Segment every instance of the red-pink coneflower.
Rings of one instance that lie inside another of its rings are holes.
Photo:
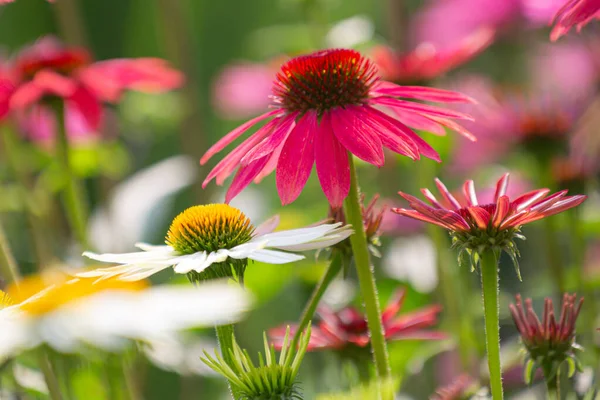
[[[467,114],[398,98],[438,102],[471,102],[468,97],[455,92],[423,87],[401,86],[380,80],[375,64],[354,50],[342,49],[331,49],[293,58],[282,66],[274,81],[272,110],[247,122],[229,133],[209,149],[200,161],[202,165],[252,127],[262,121],[270,120],[219,162],[203,183],[204,187],[214,178],[220,186],[227,177],[238,170],[226,195],[227,203],[253,181],[259,181],[275,169],[278,192],[283,204],[289,204],[297,198],[306,183],[314,163],[323,190],[331,205],[338,208],[350,190],[350,172],[348,152],[365,161],[379,167],[384,164],[383,147],[416,160],[421,155],[439,161],[438,153],[403,122],[381,111],[379,107],[409,112],[431,121],[437,126],[446,126],[470,137],[472,136],[452,119],[471,119]]]
[[[561,212],[581,204],[588,197],[584,195],[566,196],[567,189],[548,196],[550,189],[539,189],[528,192],[512,200],[506,194],[510,175],[506,173],[497,182],[493,203],[479,204],[473,180],[467,180],[463,186],[464,199],[459,202],[439,179],[434,180],[442,197],[439,201],[428,189],[420,189],[431,206],[415,197],[399,191],[401,196],[409,202],[411,209],[393,208],[393,212],[422,221],[432,223],[447,229],[451,233],[454,245],[460,249],[459,258],[465,250],[470,255],[472,267],[478,266],[482,253],[488,249],[504,251],[510,255],[519,274],[517,258],[518,252],[514,239],[523,237],[520,233],[521,227],[526,224]]]
[[[593,19],[599,18],[600,6],[600,0],[567,0],[563,6],[558,10],[553,19],[553,23],[555,24],[550,36],[551,40],[554,41],[564,35],[574,26],[579,30]]]
[[[531,299],[526,299],[524,306],[520,295],[516,295],[516,304],[510,304],[510,311],[515,324],[521,336],[521,340],[528,354],[526,359],[525,376],[526,383],[530,383],[537,369],[542,367],[546,381],[552,381],[559,369],[560,365],[564,362],[571,364],[569,371],[569,377],[575,372],[575,367],[581,368],[574,351],[581,349],[575,342],[575,324],[583,303],[583,297],[578,300],[575,294],[571,295],[564,293],[560,315],[555,316],[553,301],[549,298],[545,299],[541,322],[533,309]]]
[[[2,68],[7,70],[0,79],[0,119],[14,112],[21,120],[32,112],[34,117],[46,112],[40,111],[39,107],[47,107],[44,101],[49,98],[62,98],[65,102],[67,128],[71,128],[74,121],[84,124],[91,130],[98,130],[102,121],[103,114],[102,103],[117,103],[125,89],[146,92],[160,92],[173,89],[183,84],[183,77],[181,73],[171,68],[166,61],[154,58],[120,59],[93,62],[90,54],[85,48],[66,47],[54,38],[45,37],[19,53],[13,60],[6,63]],[[54,125],[54,121],[48,121],[46,125]]]
[[[312,328],[308,351],[326,349],[341,350],[349,346],[365,347],[371,342],[365,316],[353,307],[348,307],[336,312],[326,307],[321,306],[318,311],[321,321],[318,326]],[[440,305],[433,305],[401,315],[398,315],[403,305],[406,293],[405,289],[398,289],[394,294],[382,314],[382,319],[386,341],[405,340],[439,340],[449,337],[443,332],[426,330],[437,323],[437,316],[441,310]],[[269,335],[276,349],[281,349],[287,325],[271,329]],[[291,335],[295,333],[297,326],[291,326]]]
[[[451,384],[438,388],[435,393],[430,398],[430,400],[457,400],[470,399],[474,393],[477,386],[473,378],[466,374],[463,374],[453,379]]]

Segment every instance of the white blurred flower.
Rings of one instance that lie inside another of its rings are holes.
[[[370,19],[363,15],[359,15],[343,20],[335,24],[326,35],[326,42],[329,48],[350,48],[362,43],[367,42],[372,39],[375,31],[374,25]]]
[[[0,310],[0,360],[44,343],[61,352],[76,352],[83,349],[86,344],[112,351],[120,349],[131,340],[159,340],[186,329],[232,323],[249,307],[249,298],[240,288],[222,283],[213,283],[192,287],[174,286],[148,287],[144,281],[126,282],[115,279],[98,280],[74,278],[61,274],[27,278],[19,282],[19,286],[9,289],[9,295],[16,303]]]
[[[421,235],[398,238],[394,240],[384,258],[383,263],[384,269],[390,277],[400,280],[407,281],[419,292],[428,293],[434,290],[438,283],[438,279],[436,265],[437,256],[434,244],[427,236]]]
[[[172,371],[182,375],[216,375],[216,373],[205,364],[201,359],[205,351],[209,353],[213,353],[217,347],[216,341],[203,338],[198,338],[187,335],[174,335],[172,336],[151,340],[144,343],[143,350],[147,358],[155,365],[165,370]]]
[[[173,220],[166,238],[167,245],[156,246],[145,244],[136,245],[143,251],[123,254],[98,254],[87,252],[83,255],[97,261],[122,264],[114,267],[96,269],[76,274],[82,277],[95,277],[106,278],[117,276],[121,279],[131,281],[146,278],[173,265],[175,272],[180,274],[201,273],[213,265],[225,262],[229,259],[238,260],[244,263],[250,260],[274,264],[283,264],[301,260],[304,256],[288,252],[312,250],[329,247],[349,237],[353,231],[349,225],[333,224],[323,224],[300,229],[273,232],[278,223],[278,218],[272,218],[255,229],[248,218],[239,210],[226,204],[212,204],[191,207],[180,214]],[[213,269],[214,273],[222,277],[231,272],[231,266],[220,266]]]

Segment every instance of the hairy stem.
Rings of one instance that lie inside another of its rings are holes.
[[[323,276],[315,288],[310,298],[303,311],[296,331],[290,345],[290,349],[295,349],[297,346],[301,335],[311,321],[319,303],[323,295],[328,287],[340,270],[342,266],[342,255],[340,251],[334,250],[331,260]]]
[[[494,251],[489,249],[483,253],[481,261],[481,272],[482,291],[484,307],[486,345],[490,378],[491,391],[493,400],[499,400],[503,399],[502,379],[501,371],[500,352],[499,317],[499,289],[498,266],[498,260]]]
[[[233,323],[228,325],[215,326],[219,348],[221,352],[223,358],[228,365],[233,366],[234,364],[232,356],[234,336],[234,327]],[[238,393],[236,393],[233,386],[229,384],[230,391],[234,399],[238,399]]]
[[[365,308],[375,364],[379,378],[386,378],[391,374],[386,343],[381,318],[381,314],[374,273],[370,262],[367,242],[363,225],[357,176],[352,157],[349,153],[349,161],[351,177],[351,184],[349,194],[344,203],[344,208],[346,219],[353,227],[355,232],[350,238],[355,263],[362,297]]]

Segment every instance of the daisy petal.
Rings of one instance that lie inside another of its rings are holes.
[[[301,260],[305,258],[304,256],[296,254],[273,250],[261,249],[262,250],[257,250],[248,255],[248,258],[255,261],[268,263],[273,264],[284,264]]]

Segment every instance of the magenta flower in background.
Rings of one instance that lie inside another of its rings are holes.
[[[465,373],[452,380],[452,383],[437,389],[434,394],[430,397],[430,400],[461,400],[471,398],[477,387],[475,380]]]
[[[568,32],[574,25],[578,31],[593,19],[598,19],[600,16],[600,0],[567,0],[561,8],[556,13],[552,21],[555,25],[550,35],[550,40],[555,41]]]
[[[404,84],[422,83],[438,77],[470,60],[490,45],[493,41],[494,31],[488,28],[481,28],[456,43],[454,47],[443,50],[439,50],[434,44],[426,42],[420,44],[413,50],[404,54],[395,54],[389,47],[379,46],[373,49],[371,57],[378,66],[382,79]]]
[[[365,316],[353,307],[347,307],[337,312],[325,307],[320,307],[318,311],[321,320],[318,326],[314,326],[311,331],[311,336],[308,347],[308,351],[325,349],[340,350],[350,346],[366,347],[370,342],[369,333]],[[387,306],[382,313],[382,320],[386,341],[405,340],[442,340],[448,337],[444,332],[427,330],[437,323],[437,316],[442,311],[439,305],[430,306],[403,314],[398,315],[402,308],[406,293],[405,289],[398,289],[394,293]],[[276,349],[281,349],[283,342],[287,325],[271,329],[269,335]],[[292,325],[289,334],[294,335],[297,327]]]
[[[375,64],[354,50],[342,49],[330,49],[294,58],[282,66],[275,79],[272,90],[273,98],[272,110],[249,121],[229,133],[209,149],[201,159],[202,165],[255,125],[264,120],[269,121],[219,162],[203,182],[204,187],[214,178],[220,186],[227,177],[238,170],[226,195],[227,203],[253,181],[257,182],[275,170],[278,193],[283,204],[289,204],[298,197],[306,183],[314,163],[324,193],[333,207],[340,207],[349,190],[350,182],[349,153],[380,168],[384,163],[383,147],[416,160],[423,156],[439,161],[438,153],[403,122],[377,109],[383,107],[406,114],[412,114],[430,122],[439,129],[446,126],[472,138],[470,134],[452,119],[470,120],[467,114],[404,99],[440,102],[469,102],[471,98],[455,92],[423,87],[401,86],[380,80]]]
[[[73,48],[65,47],[54,38],[46,37],[18,53],[15,58],[4,65],[10,73],[0,81],[0,120],[11,114],[17,118],[22,126],[30,129],[29,135],[34,138],[51,136],[55,122],[44,100],[51,97],[64,98],[67,129],[76,135],[84,131],[97,131],[102,123],[103,115],[102,103],[118,103],[123,92],[129,90],[156,93],[171,90],[182,85],[183,75],[170,67],[165,60],[150,58],[128,59],[116,59],[92,63],[90,52],[82,48]]]
[[[233,119],[237,119],[249,117],[262,111],[270,105],[271,101],[270,97],[273,81],[273,77],[277,72],[279,68],[279,63],[263,64],[246,62],[229,65],[223,69],[213,84],[212,95],[212,101],[214,107],[221,117]]]

